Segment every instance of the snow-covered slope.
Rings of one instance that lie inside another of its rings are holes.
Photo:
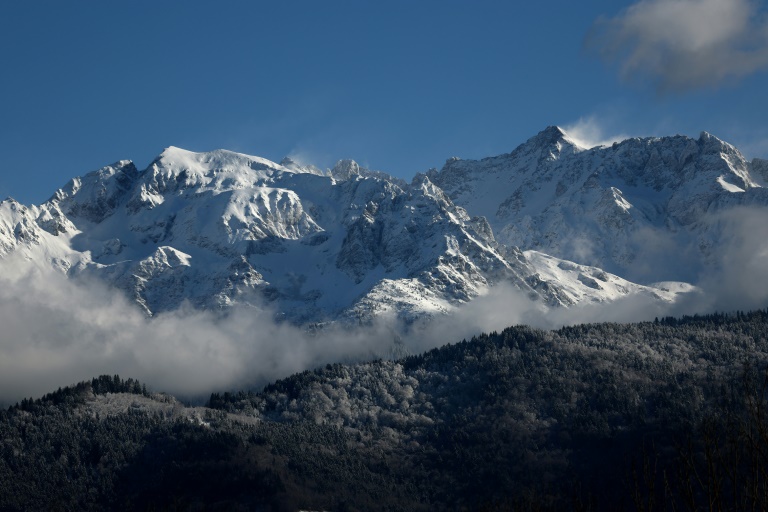
[[[170,147],[142,172],[129,161],[121,161],[70,181],[41,206],[24,206],[11,199],[0,202],[0,256],[16,255],[74,276],[92,276],[118,286],[149,314],[176,309],[187,302],[198,308],[219,309],[238,303],[273,309],[279,316],[299,324],[341,320],[357,324],[385,314],[408,320],[445,313],[484,294],[499,283],[508,283],[531,299],[554,307],[616,300],[627,295],[642,294],[663,302],[673,301],[714,264],[718,252],[731,236],[728,215],[745,206],[768,218],[768,162],[756,159],[748,163],[734,147],[704,132],[697,140],[682,136],[625,140],[610,147],[582,148],[560,128],[549,127],[508,154],[476,161],[449,159],[441,170],[418,175],[409,183],[345,159],[326,171],[285,158],[280,165],[265,159],[222,150],[199,154]]]
[[[546,281],[558,283],[561,290],[573,304],[606,303],[632,296],[644,296],[657,300],[670,303],[676,302],[681,294],[695,292],[697,288],[687,283],[670,281],[656,283],[646,286],[633,283],[613,274],[608,273],[601,269],[579,264],[564,260],[536,251],[525,251],[524,254],[541,278]]]
[[[727,238],[719,215],[738,206],[768,207],[768,190],[762,187],[767,175],[765,162],[758,159],[749,164],[734,147],[704,132],[697,140],[682,136],[625,140],[608,147],[582,148],[558,127],[549,127],[508,154],[476,161],[449,159],[441,171],[433,170],[427,174],[454,202],[473,214],[486,216],[499,242],[602,268],[632,280],[647,282],[666,280],[692,281],[706,268],[717,245]]]
[[[408,320],[447,311],[481,294],[497,283],[508,282],[531,298],[554,306],[569,302],[554,283],[542,283],[519,250],[498,246],[485,219],[469,216],[465,210],[453,204],[426,176],[418,176],[411,184],[360,168],[353,161],[343,161],[326,173],[285,160],[283,166],[260,158],[224,151],[195,153],[172,147],[164,151],[145,171],[138,171],[131,162],[122,161],[70,181],[40,207],[25,207],[9,199],[0,205],[0,248],[4,254],[19,253],[41,265],[51,265],[72,275],[92,275],[120,287],[149,314],[176,309],[186,301],[199,308],[222,308],[238,302],[274,308],[277,313],[296,323],[344,319],[356,322],[367,321],[380,314],[392,314]]]

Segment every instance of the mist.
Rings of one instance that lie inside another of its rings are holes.
[[[713,250],[714,266],[701,273],[698,283],[714,309],[727,311],[768,307],[768,212],[762,208],[741,207],[729,211],[714,218],[713,221],[722,224],[724,236],[721,241]]]
[[[703,264],[691,241],[684,237],[676,238],[666,230],[649,228],[640,230],[632,241],[636,249],[637,259],[628,277],[643,283],[648,277],[682,276],[698,289],[681,296],[673,303],[662,302],[647,295],[629,295],[609,303],[588,303],[565,308],[550,308],[531,300],[514,287],[502,284],[438,321],[417,325],[410,339],[410,346],[418,352],[450,342],[456,342],[482,332],[498,331],[511,325],[525,324],[544,329],[555,329],[568,325],[597,322],[631,322],[648,321],[664,317],[768,308],[768,213],[761,207],[737,207],[726,212],[706,216],[700,222],[718,226],[719,243],[713,246]],[[585,257],[589,258],[591,253],[585,249]]]
[[[213,391],[257,389],[268,382],[332,362],[351,362],[391,356],[396,336],[402,339],[407,352],[415,354],[485,332],[498,331],[512,325],[525,324],[547,329],[580,323],[645,321],[665,316],[768,307],[768,215],[760,209],[741,208],[708,220],[722,226],[722,243],[712,249],[711,261],[695,280],[699,290],[669,304],[639,294],[609,303],[596,303],[563,308],[546,307],[541,301],[533,301],[513,286],[502,283],[445,316],[407,325],[387,316],[370,325],[352,328],[330,326],[314,331],[275,321],[276,312],[267,308],[235,307],[225,312],[200,311],[188,306],[149,318],[120,292],[92,279],[69,278],[57,272],[36,267],[20,258],[7,257],[0,268],[0,403],[11,404],[25,397],[38,397],[52,390],[103,374],[115,374],[140,380],[156,391],[164,391],[192,401],[202,401]],[[684,250],[666,247],[653,255],[652,265],[680,265]]]
[[[24,262],[5,260],[0,282],[0,402],[12,403],[24,397],[37,397],[51,390],[102,374],[114,374],[139,379],[155,390],[167,392],[192,400],[203,398],[210,392],[258,385],[330,362],[366,359],[385,353],[392,346],[394,335],[384,320],[363,330],[326,329],[317,334],[288,324],[274,321],[274,311],[242,307],[223,313],[196,310],[188,306],[149,318],[119,292],[93,280],[69,279],[59,273],[32,267]]]

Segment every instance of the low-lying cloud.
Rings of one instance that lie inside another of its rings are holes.
[[[153,388],[193,400],[204,399],[210,392],[259,386],[294,373],[334,362],[349,362],[389,356],[393,351],[396,334],[401,336],[409,353],[416,353],[478,334],[524,323],[545,328],[586,321],[647,319],[659,314],[659,305],[645,298],[637,301],[565,310],[550,310],[511,286],[500,285],[444,318],[408,327],[391,318],[383,318],[372,325],[350,329],[332,327],[313,332],[289,324],[276,322],[274,312],[250,307],[235,308],[224,314],[186,308],[149,318],[119,292],[99,282],[69,279],[54,271],[44,271],[15,260],[11,276],[5,260],[6,275],[0,278],[0,403],[12,403],[26,397],[36,397],[63,386],[103,374],[137,378]]]
[[[100,283],[71,280],[53,271],[42,271],[18,261],[4,261],[5,272],[0,281],[0,402],[16,401],[26,396],[38,396],[58,387],[102,374],[116,374],[140,379],[156,389],[193,398],[204,396],[212,391],[263,383],[330,362],[369,358],[390,348],[395,335],[384,324],[368,327],[365,332],[328,329],[320,334],[314,334],[288,324],[274,322],[272,312],[246,308],[236,308],[224,315],[186,308],[148,318],[120,293]]]
[[[725,234],[722,241],[713,248],[713,268],[705,270],[700,279],[700,285],[712,302],[711,308],[728,311],[739,309],[743,310],[768,307],[768,213],[765,209],[744,207],[729,211],[713,219],[721,224]]]
[[[546,329],[586,322],[651,320],[655,317],[768,307],[768,218],[764,209],[741,208],[708,220],[722,226],[722,243],[712,248],[711,261],[696,283],[701,290],[674,304],[667,304],[645,295],[636,295],[605,304],[589,304],[566,308],[549,308],[530,299],[512,286],[500,285],[439,320],[407,326],[387,317],[370,326],[348,329],[330,327],[314,332],[274,320],[274,311],[242,307],[223,314],[186,308],[149,318],[119,292],[99,282],[68,279],[57,272],[38,269],[21,260],[6,259],[0,267],[0,403],[12,403],[24,397],[37,397],[54,389],[105,373],[140,379],[154,389],[193,399],[205,398],[210,392],[261,386],[267,382],[328,363],[365,360],[392,354],[395,337],[400,334],[408,351],[414,353],[520,323]],[[662,265],[685,254],[675,248],[655,255],[654,265]]]
[[[603,17],[597,20],[586,37],[585,46],[608,63],[617,65],[623,79],[649,78],[657,84],[660,91],[684,91],[715,86],[768,69],[768,23],[757,2],[749,0],[640,0],[615,17]]]

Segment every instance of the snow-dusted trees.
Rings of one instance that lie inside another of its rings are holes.
[[[190,508],[248,506],[252,508],[401,510],[474,509],[509,503],[513,508],[562,509],[582,502],[597,510],[674,508],[695,509],[702,503],[719,503],[723,509],[764,509],[768,440],[768,392],[759,378],[768,364],[768,311],[735,315],[713,315],[625,325],[592,324],[547,331],[517,327],[459,342],[398,361],[375,361],[353,365],[330,365],[269,384],[262,392],[213,393],[207,409],[186,408],[159,395],[147,396],[137,382],[106,375],[0,412],[0,509],[97,509],[119,504],[141,509],[170,507],[181,502]],[[100,409],[94,404],[107,402],[125,406]]]

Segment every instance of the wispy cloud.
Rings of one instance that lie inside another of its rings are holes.
[[[604,123],[603,123],[595,116],[580,117],[576,122],[563,127],[563,129],[571,139],[579,145],[586,148],[608,145],[627,139],[629,136],[623,133],[609,134]]]
[[[287,157],[298,163],[299,165],[308,166],[314,166],[322,170],[332,168],[335,163],[331,156],[322,151],[316,150],[311,147],[295,147],[288,153]]]
[[[640,0],[615,17],[597,19],[587,37],[584,45],[607,62],[618,65],[620,74],[624,79],[649,78],[656,83],[661,91],[683,91],[719,85],[729,80],[738,79],[768,68],[768,23],[755,2],[748,0]]]

